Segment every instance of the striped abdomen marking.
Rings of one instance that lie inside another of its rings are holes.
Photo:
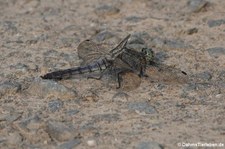
[[[101,59],[97,61],[96,61],[91,64],[81,67],[72,68],[63,70],[56,71],[49,73],[48,73],[43,76],[40,77],[43,79],[54,79],[58,80],[65,79],[69,78],[74,75],[88,73],[99,71],[105,70],[106,69],[110,67],[111,63],[105,59]]]

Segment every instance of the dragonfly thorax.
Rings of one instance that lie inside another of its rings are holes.
[[[147,62],[150,63],[152,62],[154,57],[154,53],[152,49],[150,48],[143,48],[142,50],[142,54],[143,52],[145,56]]]

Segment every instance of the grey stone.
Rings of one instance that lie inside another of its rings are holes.
[[[64,53],[60,53],[59,57],[62,57],[64,60],[73,64],[76,64],[79,59],[77,55],[78,54],[72,53],[68,53],[70,54]]]
[[[127,48],[136,49],[134,50],[140,51],[144,48],[147,48],[147,44],[146,46],[144,39],[143,41],[142,37],[136,35],[132,35],[129,40],[127,46]]]
[[[205,8],[210,4],[208,1],[204,0],[190,0],[187,2],[188,8],[189,8],[191,12],[199,12]]]
[[[40,128],[42,126],[43,122],[39,116],[35,115],[35,116],[28,117],[27,119],[23,119],[19,124],[19,125],[21,128],[25,128],[31,130],[36,130]]]
[[[120,12],[120,9],[112,5],[102,4],[104,5],[100,5],[100,6],[96,8],[95,13],[99,15],[112,15],[116,14]]]
[[[77,55],[78,54],[73,53],[69,53],[69,54],[64,52],[60,52],[53,50],[48,50],[48,51],[44,53],[44,66],[51,68],[57,69],[61,69],[67,65],[68,63],[68,62],[73,65],[77,63],[79,59]]]
[[[221,55],[225,55],[225,48],[221,47],[213,47],[215,48],[211,48],[207,49],[208,52],[210,56],[215,57],[219,57]]]
[[[22,143],[22,136],[17,132],[12,132],[14,133],[9,133],[7,139],[7,143],[11,144],[12,145],[17,145]]]
[[[189,83],[184,89],[186,95],[186,91],[187,92],[191,91],[196,90],[197,86],[196,83]]]
[[[100,42],[105,40],[108,39],[112,38],[114,35],[112,32],[105,30],[100,32],[93,38],[97,41]]]
[[[164,147],[160,144],[156,142],[150,141],[148,142],[141,142],[134,148],[137,149],[164,149]]]
[[[149,40],[147,39],[151,38],[148,32],[144,31],[140,32],[135,32],[131,35],[134,36],[138,38],[144,39],[145,40]]]
[[[145,17],[133,16],[128,16],[130,17],[126,17],[125,20],[129,22],[135,23],[140,21],[146,19]]]
[[[220,71],[219,78],[224,81],[225,81],[225,70],[221,72]]]
[[[95,122],[104,121],[111,122],[118,121],[120,119],[120,115],[115,113],[116,114],[100,114],[92,116],[92,118]]]
[[[51,50],[53,49],[49,50],[48,51],[43,53],[44,56],[47,57],[55,57],[59,56],[59,52],[55,50]]]
[[[89,130],[97,130],[98,128],[96,125],[96,124],[95,120],[90,120],[86,122],[80,126],[80,131],[83,132]]]
[[[23,120],[19,122],[20,123],[16,122],[15,121],[13,129],[14,128],[19,131],[19,133],[23,136],[23,140],[27,140],[28,142],[32,142],[32,144],[36,144],[37,143],[41,141],[39,140],[43,140],[50,143],[51,139],[47,133],[45,129],[46,129],[46,123],[41,119],[37,116],[32,116],[25,119],[21,119]]]
[[[55,112],[60,110],[63,106],[63,102],[61,100],[57,99],[58,100],[53,100],[49,101],[48,106],[48,107],[51,112]]]
[[[212,76],[210,72],[201,72],[203,73],[196,74],[195,77],[203,81],[208,81],[212,79]]]
[[[204,83],[204,80],[201,84],[201,80],[200,83],[189,83],[188,86],[187,85],[184,89],[185,92],[187,92],[195,90],[204,90],[211,87],[210,83]]]
[[[127,93],[123,92],[119,92],[117,93],[112,97],[112,101],[115,102],[119,102],[117,101],[122,102],[127,102],[129,97],[129,95]]]
[[[162,62],[166,60],[169,56],[168,55],[165,51],[162,51],[155,53],[154,59],[155,58],[157,62]]]
[[[134,35],[132,36],[131,36],[130,40],[129,38],[128,44],[145,44],[145,41],[140,37]]]
[[[65,38],[61,38],[61,41],[64,47],[71,47],[72,45],[75,41],[75,39],[73,38],[69,38],[63,37]]]
[[[128,109],[133,110],[134,110],[139,113],[152,114],[156,113],[156,111],[154,107],[148,104],[150,103],[147,102],[133,102],[128,104]]]
[[[70,116],[72,116],[80,112],[79,111],[79,110],[74,109],[72,110],[68,110],[66,113]]]
[[[62,85],[57,83],[57,82],[50,80],[44,80],[37,78],[39,79],[35,79],[33,83],[30,86],[27,91],[32,95],[33,95],[45,98],[52,98],[67,99],[74,99],[76,97],[76,93],[73,90],[69,89]]]
[[[164,48],[179,49],[183,49],[192,48],[192,46],[184,42],[183,40],[179,39],[173,40],[175,39],[165,39],[157,37],[153,37],[155,38],[150,38],[151,40],[147,42],[151,43],[152,46],[157,47]]]
[[[45,40],[46,42],[49,37],[47,34],[40,34],[42,35],[29,39],[27,39],[26,42],[28,44],[35,44],[42,41],[44,42]]]
[[[4,22],[0,22],[0,26],[4,29],[3,30],[9,33],[15,34],[15,32],[16,34],[18,30],[16,26],[17,23],[12,21],[2,21]]]
[[[187,34],[190,35],[194,34],[198,32],[198,29],[196,28],[191,28],[187,30]]]
[[[185,49],[190,47],[190,46],[186,44],[183,40],[176,40],[164,39],[163,42],[164,45],[169,47],[170,48],[181,49]]]
[[[81,143],[82,142],[78,139],[74,139],[72,140],[71,140],[62,144],[57,148],[60,149],[74,149],[74,147],[75,147]]]
[[[8,114],[1,114],[0,117],[0,121],[4,121],[11,122],[15,121],[20,118],[22,114],[18,113],[12,113]]]
[[[221,19],[217,20],[209,20],[207,24],[208,24],[209,27],[214,27],[219,26],[223,24],[225,24],[225,19]]]
[[[1,83],[0,84],[0,97],[6,95],[11,95],[15,94],[21,90],[21,84],[19,84],[19,83],[15,81],[8,80],[6,81],[5,81]]]
[[[14,69],[19,70],[23,72],[24,72],[28,71],[29,67],[27,65],[20,63],[19,63],[15,65],[10,65],[10,69]]]
[[[159,83],[155,85],[154,88],[158,90],[162,90],[166,88],[166,85],[161,83]]]
[[[46,131],[50,136],[58,141],[62,142],[63,141],[68,141],[72,139],[79,134],[77,133],[75,133],[74,130],[65,125],[61,122],[56,122],[50,121],[52,122],[48,122],[47,126]]]

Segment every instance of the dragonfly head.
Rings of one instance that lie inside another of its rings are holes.
[[[154,62],[153,61],[154,57],[154,53],[152,49],[150,48],[143,48],[142,51],[143,52],[148,63]]]

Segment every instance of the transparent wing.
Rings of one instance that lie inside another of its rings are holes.
[[[126,71],[122,74],[121,79],[122,77],[121,87],[123,90],[130,91],[135,89],[139,87],[141,83],[141,78],[136,74],[132,72],[128,72]]]
[[[129,35],[125,37],[116,47],[111,50],[110,48],[109,50],[109,45],[105,44],[106,43],[97,44],[94,42],[90,40],[86,40],[80,43],[77,49],[78,49],[78,56],[83,60],[82,65],[87,64],[91,62],[95,59],[97,59],[104,56],[108,55],[109,56],[108,58],[114,59],[125,50],[124,46],[125,47],[130,36],[131,35]]]
[[[104,44],[97,44],[90,40],[86,40],[82,42],[81,42],[78,47],[77,49],[78,51],[78,55],[83,61],[81,65],[85,65],[90,63],[96,59],[97,59],[103,56],[107,53],[107,46]]]
[[[130,38],[130,34],[124,38],[116,47],[109,52],[110,53],[112,58],[114,59],[120,54],[124,51],[125,51],[126,48],[125,48],[129,38]]]
[[[179,83],[184,84],[189,82],[189,78],[187,74],[184,72],[180,70],[173,67],[168,66],[163,64],[159,64],[153,63],[155,64],[150,65],[146,68],[146,72],[145,72],[148,77],[151,81],[151,82],[155,82],[172,83]]]

